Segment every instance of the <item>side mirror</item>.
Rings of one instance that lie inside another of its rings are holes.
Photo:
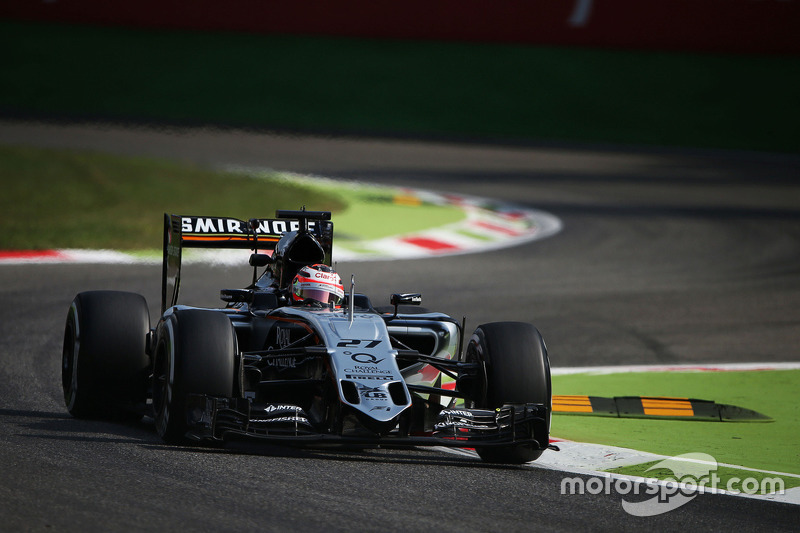
[[[254,299],[254,291],[247,289],[224,289],[220,291],[220,299],[225,302],[239,302],[252,303]]]
[[[255,253],[250,255],[249,262],[250,266],[257,267],[263,267],[273,263],[272,257],[266,254],[261,254]]]
[[[418,293],[405,293],[403,294],[392,294],[390,298],[390,304],[396,307],[399,305],[421,305],[422,301],[422,295]]]
[[[398,305],[420,305],[422,302],[422,295],[418,293],[405,293],[403,294],[392,294],[390,298],[390,302],[394,307],[394,312],[392,316],[384,319],[390,321],[395,319],[398,314]]]

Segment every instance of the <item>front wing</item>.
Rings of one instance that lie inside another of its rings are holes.
[[[213,397],[202,395],[191,395],[187,398],[188,438],[199,441],[221,441],[241,438],[256,439],[278,444],[299,445],[376,445],[409,446],[484,447],[518,445],[531,445],[538,449],[546,449],[550,443],[537,441],[536,435],[547,435],[547,406],[539,404],[509,404],[497,409],[469,409],[465,408],[443,409],[439,413],[432,433],[417,435],[396,430],[384,436],[371,435],[323,433],[316,430],[300,407],[292,405],[274,405],[253,410],[247,399]]]

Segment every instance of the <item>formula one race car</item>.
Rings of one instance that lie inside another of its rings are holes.
[[[152,330],[147,303],[141,295],[114,291],[94,291],[78,293],[68,312],[63,348],[62,383],[68,411],[77,418],[107,418],[123,413],[153,416],[158,433],[166,443],[220,442],[241,437],[291,445],[410,446],[434,445],[475,449],[485,462],[521,463],[537,459],[548,446],[551,405],[550,369],[545,345],[537,329],[528,323],[502,322],[480,325],[465,343],[463,325],[445,314],[419,309],[420,294],[392,294],[389,307],[375,309],[367,296],[355,292],[352,276],[348,293],[331,267],[333,228],[329,212],[278,211],[275,219],[238,220],[230,218],[165,215],[161,318]],[[183,247],[250,249],[254,280],[246,288],[221,290],[225,308],[209,309],[177,305]]]

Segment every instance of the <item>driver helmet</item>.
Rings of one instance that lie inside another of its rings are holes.
[[[340,276],[329,266],[321,263],[302,267],[295,276],[292,282],[292,297],[295,302],[305,302],[309,300],[320,303],[326,306],[340,307],[344,296],[344,289]]]

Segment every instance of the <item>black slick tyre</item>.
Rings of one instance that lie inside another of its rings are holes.
[[[226,315],[220,312],[198,309],[179,309],[168,316],[160,323],[153,367],[153,408],[157,432],[164,442],[171,444],[186,444],[190,442],[186,435],[189,430],[187,407],[187,395],[192,394],[231,398],[235,390],[235,369],[236,341],[234,329]]]
[[[149,331],[149,311],[145,298],[135,293],[113,291],[91,291],[79,293],[73,301],[67,314],[62,355],[62,384],[67,410],[77,418],[110,418],[118,412],[137,407],[143,408],[146,398],[150,361],[146,353],[147,336]]]
[[[499,322],[480,325],[472,335],[466,349],[466,360],[470,362],[482,362],[485,369],[484,379],[473,393],[472,408],[498,408],[505,404],[536,403],[546,405],[548,409],[546,423],[535,429],[535,439],[545,448],[549,442],[551,394],[550,365],[545,344],[538,330],[532,324],[517,322]],[[536,460],[544,451],[532,445],[515,445],[511,446],[475,448],[484,461],[496,463],[519,464]]]

